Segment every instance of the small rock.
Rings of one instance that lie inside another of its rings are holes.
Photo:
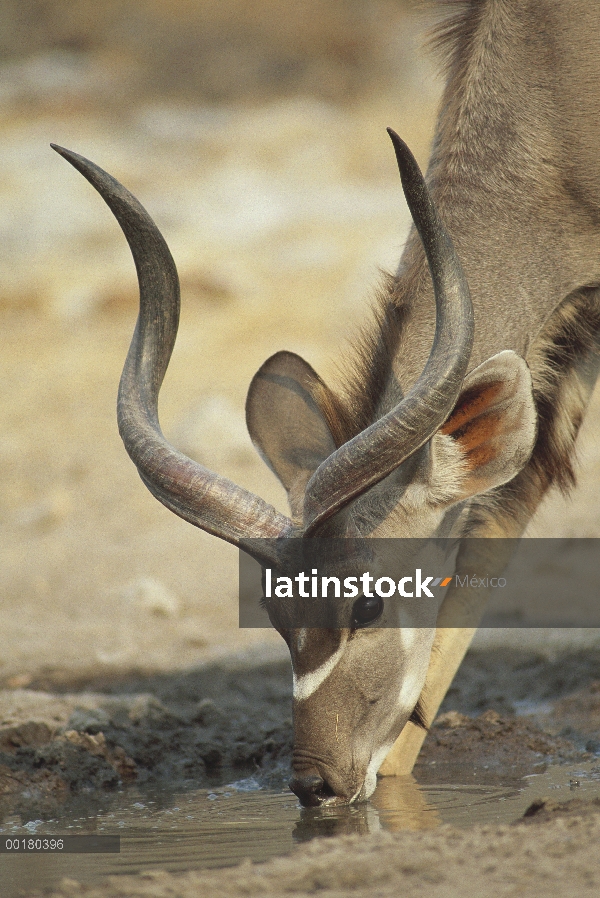
[[[66,730],[63,737],[72,744],[85,749],[94,755],[106,756],[106,741],[103,733],[100,732],[94,735],[86,733],[80,733],[75,730]]]
[[[92,709],[90,710],[78,707],[74,711],[69,720],[68,726],[70,730],[75,730],[84,733],[97,734],[111,723],[109,715],[102,709]]]
[[[223,712],[216,706],[213,700],[205,698],[197,704],[191,721],[206,725],[206,724],[215,722],[219,718],[223,716]]]
[[[545,797],[537,799],[530,804],[523,814],[523,818],[532,817],[544,810],[551,811],[558,807],[558,803]]]
[[[6,686],[11,689],[22,689],[28,687],[33,680],[33,676],[30,674],[19,674],[8,678],[6,681]]]
[[[133,605],[148,611],[153,615],[165,617],[174,617],[178,615],[180,608],[180,600],[158,580],[148,577],[140,577],[128,584],[124,589],[122,594],[124,599]]]
[[[591,799],[575,798],[562,803],[545,797],[536,799],[526,810],[521,820],[527,822],[546,822],[553,819],[582,817],[592,814],[596,815],[600,810],[600,798],[596,797]]]
[[[53,736],[53,730],[45,723],[32,721],[28,721],[0,732],[0,750],[13,754],[20,748],[34,748],[50,742]]]
[[[71,744],[87,751],[93,756],[103,759],[115,770],[122,782],[133,782],[137,777],[137,768],[135,763],[125,752],[121,746],[109,747],[102,731],[96,734],[82,733],[72,730],[66,730],[63,738]]]
[[[135,697],[131,703],[128,712],[128,719],[135,723],[139,723],[146,718],[153,720],[159,719],[168,714],[167,708],[154,696],[146,694],[142,694]]]
[[[60,490],[54,492],[38,502],[25,506],[18,515],[17,521],[20,526],[40,532],[47,532],[60,523],[69,515],[72,509],[72,502],[68,492]]]
[[[502,718],[500,714],[496,711],[492,709],[487,709],[481,716],[481,720],[492,724],[497,725],[502,723]]]
[[[61,891],[66,893],[69,895],[80,895],[82,892],[82,886],[80,882],[71,878],[63,877],[60,883],[60,887]]]
[[[137,779],[138,773],[135,761],[127,755],[125,751],[121,746],[117,746],[109,754],[108,759],[119,775],[123,783],[129,783],[133,782]]]
[[[462,727],[466,725],[470,722],[470,718],[456,711],[449,711],[438,716],[434,722],[433,726],[450,729]]]
[[[49,797],[61,800],[65,798],[69,791],[69,787],[66,781],[56,773],[45,769],[33,771],[21,770],[14,770],[4,765],[0,765],[0,796],[10,794],[22,794],[39,801]]]

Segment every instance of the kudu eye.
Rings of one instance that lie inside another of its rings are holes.
[[[363,627],[377,620],[381,615],[383,611],[384,605],[383,599],[378,596],[367,597],[363,596],[354,603],[352,613],[352,626],[358,628]]]

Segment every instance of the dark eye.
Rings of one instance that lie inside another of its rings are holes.
[[[352,613],[352,626],[357,628],[365,626],[377,620],[381,615],[384,607],[384,603],[382,598],[378,596],[369,597],[363,596],[354,603]]]

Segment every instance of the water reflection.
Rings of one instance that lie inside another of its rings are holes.
[[[310,808],[302,808],[299,813],[300,819],[296,822],[293,833],[293,839],[297,842],[304,842],[309,841],[316,837],[325,837],[348,834],[362,834],[379,831],[381,827],[378,813],[372,805],[367,803],[350,806],[338,806]]]
[[[371,801],[351,806],[337,806],[301,809],[300,818],[294,828],[293,837],[296,842],[307,841],[315,837],[348,834],[361,834],[377,832],[383,829],[394,832],[405,830],[422,830],[436,828],[442,821],[437,805],[429,800],[427,790],[420,786],[412,776],[382,778]]]

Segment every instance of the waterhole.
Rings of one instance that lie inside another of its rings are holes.
[[[370,802],[349,807],[302,809],[289,790],[264,788],[252,776],[215,789],[180,792],[124,790],[102,805],[82,798],[69,807],[69,815],[44,821],[6,820],[0,828],[0,839],[82,834],[120,835],[120,854],[42,854],[0,853],[2,893],[5,898],[15,898],[24,892],[55,886],[65,876],[91,884],[109,875],[164,869],[172,872],[234,865],[246,857],[258,862],[290,851],[295,843],[334,834],[429,829],[448,823],[457,826],[509,823],[521,817],[528,806],[538,798],[549,797],[561,802],[573,797],[592,798],[600,796],[600,766],[597,762],[552,766],[542,773],[526,776],[508,785],[476,782],[420,785],[411,777],[382,779]]]

